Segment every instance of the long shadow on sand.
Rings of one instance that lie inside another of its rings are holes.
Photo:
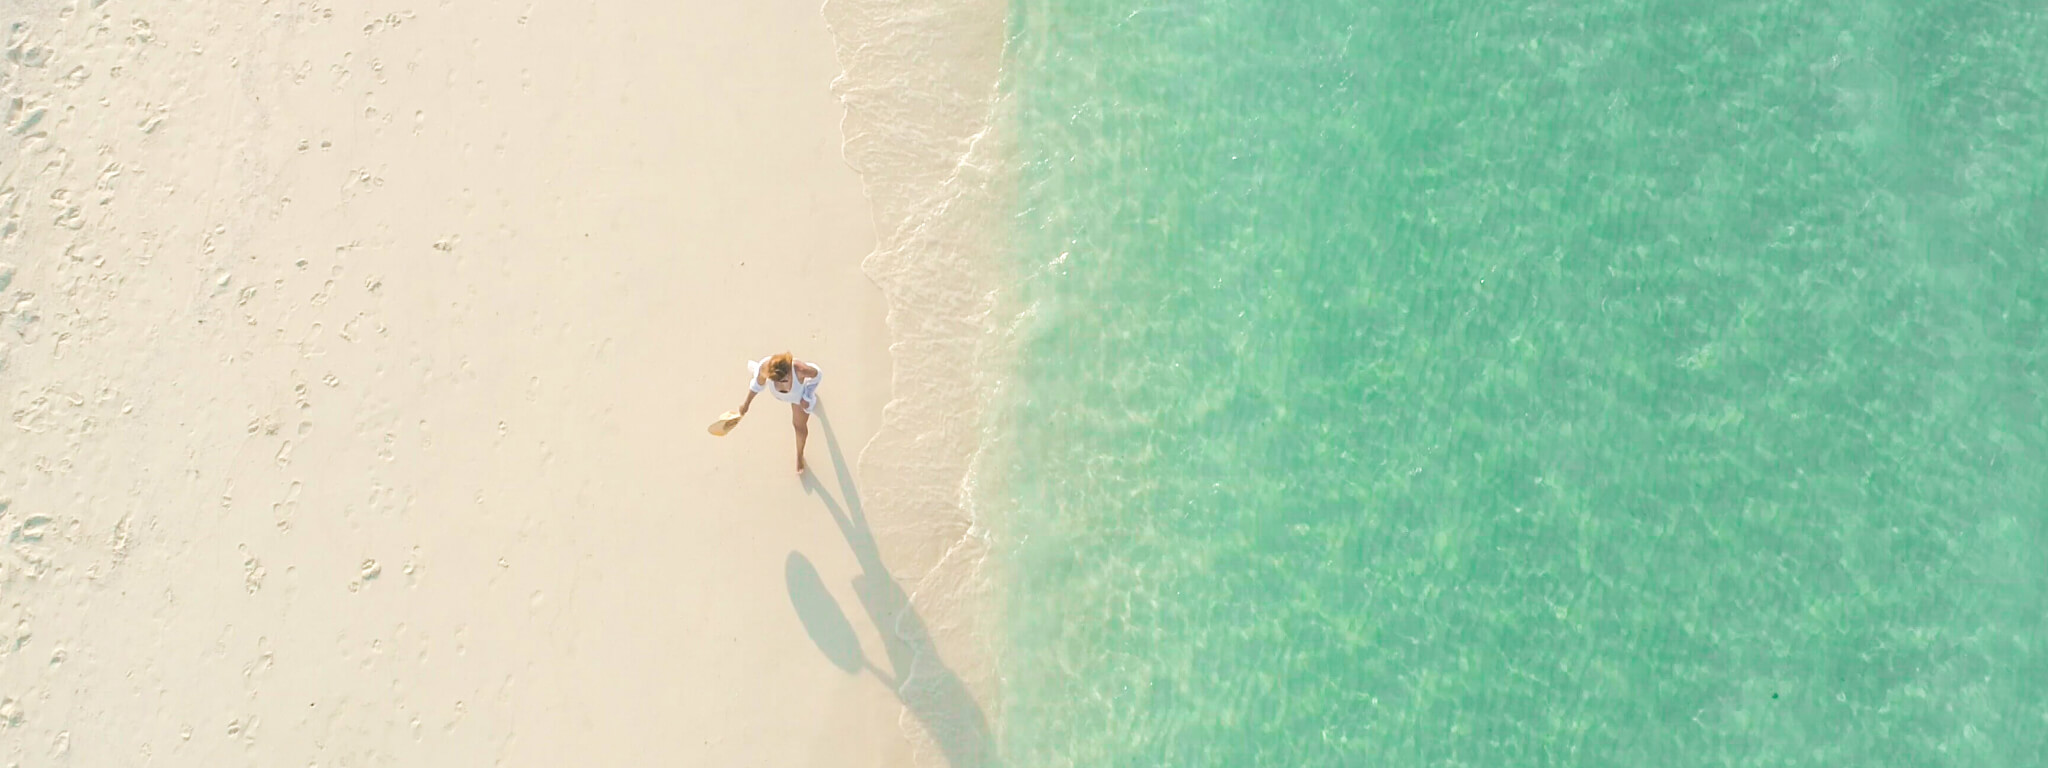
[[[851,673],[866,669],[891,688],[939,746],[952,768],[989,768],[997,764],[992,736],[984,713],[963,681],[943,663],[925,622],[912,607],[908,596],[888,571],[863,511],[859,493],[830,423],[821,411],[818,416],[844,505],[834,499],[813,472],[803,475],[805,489],[822,500],[863,570],[852,582],[857,596],[882,640],[887,659],[887,670],[867,660],[849,621],[826,589],[814,566],[799,552],[790,553],[786,571],[791,601],[811,637],[832,662]]]

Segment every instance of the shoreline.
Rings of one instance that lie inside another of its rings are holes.
[[[896,687],[905,705],[901,726],[915,744],[917,766],[959,768],[996,763],[1001,711],[991,586],[989,532],[974,506],[972,481],[985,432],[984,404],[1004,368],[995,334],[1002,216],[1007,198],[1004,102],[1000,89],[1008,29],[1008,7],[995,1],[948,5],[917,0],[827,0],[822,8],[843,71],[832,87],[843,105],[844,159],[859,175],[873,210],[878,242],[861,267],[886,297],[892,379],[882,425],[860,452],[859,474],[870,481],[865,497],[884,524],[878,535],[908,593],[893,625],[916,674]],[[975,371],[963,387],[958,370]]]

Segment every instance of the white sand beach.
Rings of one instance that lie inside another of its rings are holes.
[[[888,101],[837,79],[844,53],[814,2],[617,4],[204,1],[166,9],[115,0],[12,4],[0,107],[0,389],[8,412],[0,457],[0,760],[11,765],[836,765],[979,764],[993,744],[987,658],[968,642],[936,664],[934,636],[961,637],[971,620],[928,631],[917,584],[968,535],[961,525],[900,516],[957,503],[918,487],[956,488],[973,422],[919,431],[915,403],[894,411],[898,468],[936,450],[922,486],[862,474],[855,459],[882,426],[893,383],[887,309],[915,313],[920,296],[879,290],[861,267],[884,223],[910,215],[874,193],[934,181],[922,170],[868,191],[842,152],[845,105]],[[788,409],[764,398],[730,437],[708,437],[704,424],[743,399],[747,360],[788,349],[826,370],[821,418],[812,422],[810,481],[795,477]],[[1000,14],[974,38],[999,49]]]

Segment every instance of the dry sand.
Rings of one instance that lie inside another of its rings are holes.
[[[27,765],[904,765],[930,725],[954,766],[986,757],[988,679],[932,663],[930,634],[907,602],[923,575],[969,534],[958,524],[869,526],[854,458],[881,426],[892,382],[884,297],[860,268],[883,222],[909,214],[872,208],[842,155],[841,98],[858,107],[859,87],[828,88],[842,69],[815,0],[653,3],[199,2],[162,7],[119,0],[10,4],[0,108],[0,390],[7,412],[0,458],[0,763]],[[813,481],[795,478],[787,407],[764,399],[731,437],[709,438],[703,425],[744,396],[745,360],[787,349],[824,367],[824,419],[812,423]],[[948,427],[937,446],[957,449],[966,428]],[[901,313],[919,297],[897,289],[889,302]]]

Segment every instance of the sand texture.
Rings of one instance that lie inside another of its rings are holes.
[[[891,382],[884,297],[861,271],[880,218],[842,154],[838,48],[815,3],[198,2],[163,8],[119,0],[10,4],[0,101],[0,397],[6,398],[0,469],[0,765],[907,765],[921,722],[969,722],[945,749],[956,766],[985,758],[991,737],[966,685],[914,671],[930,641],[908,599],[929,556],[901,565],[872,525],[854,460],[881,425]],[[703,426],[744,396],[745,360],[787,348],[829,370],[811,437],[812,479],[794,477],[788,407],[764,399],[729,437],[709,437]]]

